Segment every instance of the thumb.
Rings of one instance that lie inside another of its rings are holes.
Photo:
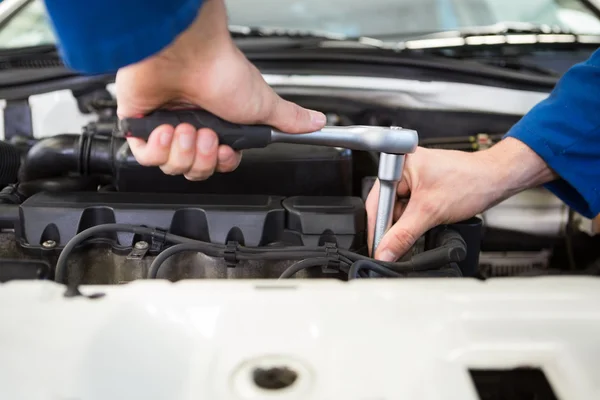
[[[307,109],[289,101],[283,99],[273,92],[273,94],[276,98],[274,105],[265,123],[274,127],[279,130],[289,133],[306,133],[322,129],[326,122],[326,117],[323,113],[316,111]]]
[[[391,227],[382,239],[376,250],[375,258],[382,261],[393,262],[397,260],[407,252],[423,234],[429,230],[433,224],[431,217],[420,211],[422,210],[416,198],[411,198],[399,220]]]

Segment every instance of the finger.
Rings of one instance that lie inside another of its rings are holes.
[[[375,258],[382,261],[395,261],[408,251],[425,232],[434,226],[433,221],[436,219],[430,215],[421,211],[430,207],[423,207],[418,198],[412,198],[408,203],[400,218],[390,229],[382,239],[375,254]]]
[[[405,179],[401,179],[398,185],[397,192],[399,197],[402,198],[407,198],[410,194],[410,188],[407,180]]]
[[[394,211],[393,220],[394,222],[401,218],[402,215],[407,206],[407,202],[403,201],[401,200],[403,199],[398,199],[395,204],[394,207]]]
[[[163,172],[170,175],[178,175],[187,173],[191,168],[194,161],[196,138],[196,129],[190,124],[185,123],[177,126],[175,129],[173,140],[170,151],[168,161],[160,167]]]
[[[303,108],[298,105],[283,99],[273,92],[273,96],[276,96],[273,101],[274,105],[265,123],[274,127],[284,132],[291,133],[304,133],[319,130],[326,124],[326,116],[320,112]]]
[[[174,128],[169,125],[161,125],[152,131],[147,142],[138,138],[127,138],[127,141],[133,155],[139,164],[146,166],[158,166],[166,163],[169,157],[170,149],[174,132]]]
[[[222,173],[231,172],[235,170],[239,166],[242,157],[242,153],[234,151],[230,146],[221,145],[218,149],[218,156],[217,171]]]
[[[379,180],[376,181],[368,195],[365,205],[367,213],[368,227],[368,244],[369,254],[372,254],[372,246],[374,234],[374,230],[376,221],[377,205],[379,197]]]
[[[216,134],[213,130],[206,128],[197,130],[197,135],[195,157],[192,166],[185,174],[186,179],[191,180],[204,180],[210,177],[214,172],[217,165],[218,143],[218,138]]]

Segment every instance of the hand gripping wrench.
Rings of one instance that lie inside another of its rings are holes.
[[[209,128],[216,132],[220,144],[225,144],[236,150],[265,147],[272,143],[288,143],[347,148],[353,150],[381,152],[378,175],[380,188],[372,250],[373,254],[386,231],[391,227],[396,197],[397,186],[402,176],[405,155],[414,152],[418,145],[418,135],[416,131],[398,127],[352,126],[345,127],[327,126],[318,131],[300,134],[292,134],[281,132],[264,125],[240,125],[231,123],[203,110],[159,110],[140,118],[129,118],[120,120],[115,135],[126,137],[137,137],[147,140],[151,132],[160,125],[165,124],[176,126],[181,123],[189,123],[197,129]]]

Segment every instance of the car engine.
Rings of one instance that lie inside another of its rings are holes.
[[[419,240],[405,257],[396,263],[379,263],[368,256],[365,199],[377,176],[378,153],[320,146],[277,143],[262,149],[246,150],[236,172],[212,175],[207,181],[191,182],[180,176],[165,175],[159,168],[143,167],[134,160],[125,140],[112,134],[116,121],[116,105],[111,96],[87,94],[78,98],[80,108],[98,117],[77,133],[65,133],[37,139],[17,135],[0,144],[0,229],[0,280],[25,279],[52,279],[69,284],[118,284],[140,279],[227,279],[332,278],[347,280],[358,278],[463,277],[488,277],[563,273],[567,264],[567,272],[593,273],[592,228],[586,234],[575,229],[578,217],[565,207],[548,200],[552,195],[541,190],[530,192],[522,203],[514,199],[470,220],[434,228]],[[290,96],[295,102],[327,111],[329,125],[402,125],[420,132],[420,146],[477,151],[490,145],[502,135],[482,132],[506,130],[515,119],[503,116],[450,113],[427,114],[422,111],[389,110],[369,104],[343,103],[333,100],[326,106],[322,98]],[[573,248],[577,247],[578,259],[574,261]]]

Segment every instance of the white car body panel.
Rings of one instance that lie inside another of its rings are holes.
[[[101,299],[63,298],[64,287],[50,282],[12,282],[0,286],[0,355],[0,391],[2,399],[103,399],[346,399],[350,400],[425,399],[477,400],[467,369],[507,369],[526,366],[542,368],[557,396],[567,400],[590,400],[600,398],[600,279],[588,278],[506,278],[483,282],[472,280],[420,279],[341,282],[327,281],[184,281],[174,284],[163,281],[139,281],[119,286],[82,287],[83,293],[106,293]],[[274,394],[254,386],[250,371],[257,365],[287,365],[301,373],[295,385]]]
[[[303,75],[288,75],[264,74],[264,79],[282,95],[291,90],[295,94],[301,94],[303,90],[311,90],[321,88],[329,92],[340,91],[340,95],[370,101],[374,103],[388,106],[427,110],[490,112],[501,114],[523,115],[538,103],[548,97],[547,93],[526,91],[452,82],[419,81],[403,79],[349,76]],[[33,131],[35,137],[46,137],[61,133],[79,133],[82,126],[95,119],[94,115],[86,115],[81,113],[72,94],[68,89],[30,96],[29,101],[31,107]],[[0,139],[4,138],[4,124],[0,124]],[[110,92],[114,93],[114,83],[107,86]]]

